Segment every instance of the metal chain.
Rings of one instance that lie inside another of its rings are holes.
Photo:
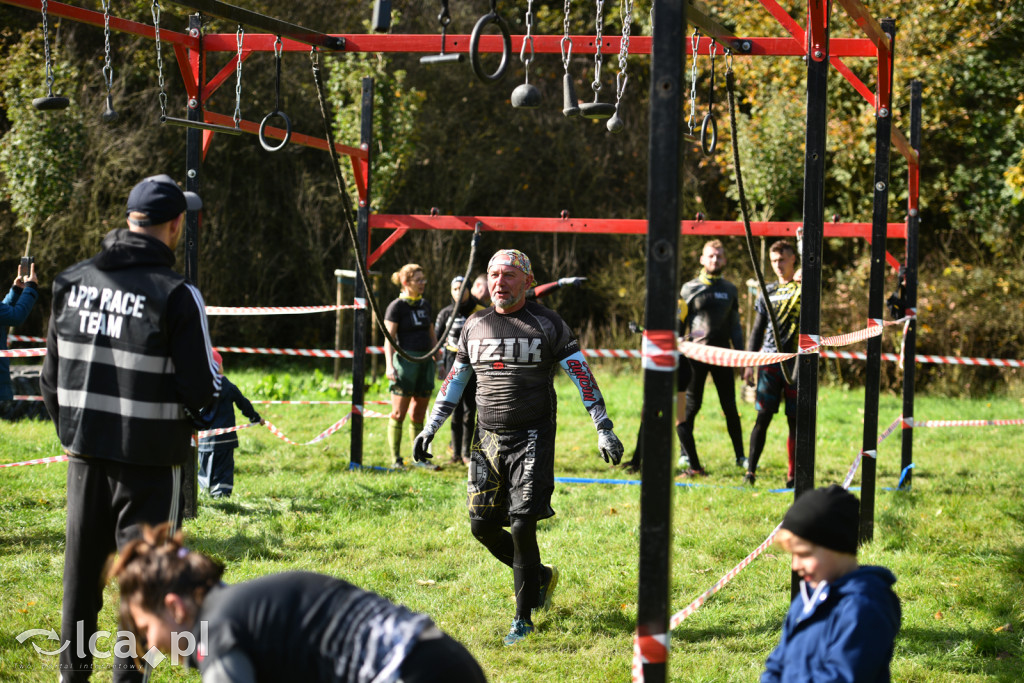
[[[699,30],[695,29],[691,37],[691,45],[693,58],[691,65],[690,113],[688,120],[688,124],[689,132],[692,134],[695,125],[696,107],[696,83],[698,74],[697,69],[697,50],[699,46],[700,35]]]
[[[242,69],[242,51],[244,35],[244,28],[239,24],[236,31],[237,54],[236,71],[236,84],[235,88],[236,100],[236,105],[233,117],[234,124],[236,129],[240,127],[241,115],[240,107],[241,93]]]
[[[622,39],[620,44],[619,61],[619,71],[616,77],[616,108],[621,99],[628,81],[627,70],[633,8],[633,0],[620,0],[620,11],[624,11],[624,15],[621,17],[622,23]]]
[[[710,65],[710,75],[708,100],[708,113],[712,114],[713,103],[714,99],[715,75],[715,61],[717,49],[717,43],[712,39],[709,45]]]
[[[44,42],[45,76],[47,92],[47,97],[52,97],[52,88],[54,81],[51,64],[51,56],[48,37],[48,4],[47,0],[42,0],[41,4],[42,22]]]
[[[438,20],[442,28],[443,33],[451,22],[451,17],[449,7],[449,0],[442,0],[441,3],[442,9],[438,16]]]
[[[152,12],[154,25],[156,48],[156,54],[158,70],[158,81],[160,92],[158,98],[162,117],[166,116],[167,95],[165,90],[165,86],[161,48],[160,31],[159,25],[160,17],[160,8],[158,0],[153,0],[152,5]]]
[[[525,72],[525,82],[528,83],[529,71],[529,67],[535,56],[534,46],[534,42],[532,34],[533,14],[532,9],[533,0],[528,0],[527,5],[527,9],[525,17],[526,31],[520,52],[520,59],[524,66]],[[530,55],[527,59],[525,55],[528,42]]]
[[[110,28],[109,26],[110,16],[109,12],[110,8],[110,0],[102,0],[102,7],[104,15],[104,66],[102,70],[107,90],[108,96],[112,91],[113,74],[111,58],[110,35]]]
[[[276,96],[275,111],[280,112],[281,108],[280,86],[281,84],[281,60],[283,48],[282,40],[280,36],[277,36],[274,45],[274,49],[276,64],[276,75],[275,90]]]
[[[572,51],[572,40],[570,36],[570,22],[571,0],[565,0],[564,6],[563,35],[560,44],[563,65],[566,72],[568,72]]]
[[[600,74],[602,66],[602,52],[603,8],[604,0],[597,0],[596,5],[596,20],[594,70],[594,79],[591,86],[596,96],[601,89]]]

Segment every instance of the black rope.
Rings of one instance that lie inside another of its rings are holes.
[[[342,221],[351,241],[359,276],[363,284],[374,321],[386,339],[401,357],[411,362],[420,363],[431,360],[445,342],[457,315],[450,317],[444,332],[438,340],[435,346],[422,356],[415,356],[404,350],[392,336],[383,323],[382,316],[372,290],[363,260],[360,256],[360,251],[355,227],[356,221],[352,201],[345,188],[345,183],[340,168],[340,161],[336,152],[334,138],[327,112],[326,97],[315,50],[311,52],[313,74],[317,89],[319,104],[325,127],[325,134],[338,188],[343,204]],[[480,222],[475,227],[467,266],[462,284],[459,290],[458,301],[461,301],[469,281],[480,237]]]
[[[755,255],[752,233],[742,176],[738,145],[735,97],[735,78],[731,65],[727,70],[726,77],[732,145],[732,150],[737,190],[744,228],[748,253],[753,266],[761,295],[764,300],[770,319],[775,340],[777,345],[781,343],[777,318],[776,314],[769,298],[760,265]],[[781,362],[779,364],[786,382],[792,384],[793,380],[789,374],[785,363]]]

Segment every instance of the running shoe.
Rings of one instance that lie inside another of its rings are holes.
[[[677,479],[682,479],[702,477],[706,477],[709,475],[704,468],[687,468],[677,476]]]
[[[392,464],[392,469],[397,470],[407,470],[406,465],[402,459],[398,459]]]
[[[749,468],[749,461],[747,457],[740,457],[736,459],[736,466],[745,469]]]
[[[749,471],[744,474],[744,481],[750,485],[754,485],[756,481],[756,477],[755,473]]]
[[[542,578],[539,586],[538,599],[535,608],[543,610],[549,609],[551,605],[553,592],[558,582],[559,574],[557,567],[550,565],[543,565],[542,570]]]
[[[531,633],[535,630],[533,624],[519,618],[513,620],[510,631],[503,639],[504,645],[508,646],[516,644],[525,639]]]
[[[422,462],[418,461],[414,461],[414,466],[432,471],[436,471],[441,470],[441,467],[431,462],[427,461]]]
[[[691,469],[689,460],[688,456],[684,454],[680,456],[677,462],[677,467],[684,471]]]

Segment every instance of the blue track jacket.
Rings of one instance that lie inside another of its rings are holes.
[[[780,643],[767,659],[760,683],[792,682],[810,683],[855,682],[862,683],[889,682],[895,637],[900,628],[901,612],[899,600],[891,588],[897,579],[887,568],[874,566],[863,566],[826,586],[805,612],[803,597],[799,595],[793,601],[785,619]]]

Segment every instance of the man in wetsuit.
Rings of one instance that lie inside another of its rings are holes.
[[[694,342],[710,346],[743,349],[743,338],[740,320],[737,287],[721,276],[727,262],[723,243],[716,239],[705,243],[700,261],[702,268],[697,278],[688,282],[682,287],[680,298],[687,311],[680,330],[680,336],[692,338]],[[694,421],[701,407],[707,375],[711,374],[717,391],[734,451],[736,466],[745,467],[740,419],[736,405],[734,372],[732,368],[712,365],[693,360],[691,364],[692,372],[686,389],[685,404],[678,402],[676,428],[681,448],[679,464],[683,471],[681,477],[707,476],[698,456],[693,435]]]
[[[573,333],[557,313],[525,298],[533,279],[529,257],[517,250],[503,249],[494,254],[487,267],[488,285],[493,307],[471,315],[464,325],[454,365],[442,385],[426,425],[414,443],[414,459],[423,460],[432,457],[426,449],[435,434],[454,409],[470,377],[475,376],[478,384],[477,399],[481,448],[472,450],[468,478],[468,505],[473,535],[499,560],[513,570],[517,612],[504,643],[513,646],[534,630],[531,617],[532,608],[547,608],[558,577],[555,567],[542,565],[536,537],[536,521],[555,515],[550,503],[554,487],[554,454],[556,423],[556,401],[553,379],[559,365],[576,385],[598,432],[598,451],[612,465],[620,461],[624,449],[606,412],[604,400]]]
[[[779,338],[777,342],[770,321],[770,316],[763,297],[759,297],[755,304],[755,319],[745,350],[767,353],[793,353],[797,351],[798,341],[801,286],[796,269],[797,255],[791,244],[783,239],[772,244],[769,250],[771,265],[779,281],[765,286],[779,326]],[[749,484],[755,484],[758,461],[764,447],[767,429],[783,398],[785,398],[788,425],[787,452],[788,458],[787,487],[793,487],[797,385],[787,382],[781,363],[760,367],[757,372],[756,399],[757,418],[750,437],[748,469],[744,477]],[[752,385],[754,376],[753,368],[745,368],[743,379]],[[787,361],[787,372],[792,376],[795,363]]]

